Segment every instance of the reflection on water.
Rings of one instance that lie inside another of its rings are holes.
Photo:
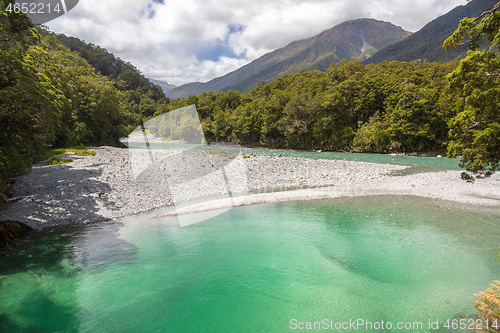
[[[500,209],[470,208],[435,200],[379,196],[373,197],[264,205],[237,208],[199,224],[181,228],[176,218],[152,219],[158,211],[124,219],[120,222],[36,232],[0,252],[0,332],[103,331],[166,332],[290,332],[290,320],[307,321],[363,319],[388,322],[441,320],[473,316],[474,293],[487,288],[489,283],[500,276],[500,265],[495,258],[500,236]]]

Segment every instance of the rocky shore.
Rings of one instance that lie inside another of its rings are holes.
[[[66,154],[74,160],[68,164],[47,167],[42,163],[34,166],[30,174],[17,180],[13,187],[14,199],[0,211],[0,220],[16,220],[36,229],[60,225],[95,222],[132,215],[162,207],[183,204],[184,208],[176,213],[188,213],[224,207],[293,200],[303,200],[383,194],[410,195],[455,201],[467,204],[500,206],[500,175],[496,174],[489,178],[469,184],[460,178],[460,171],[431,172],[400,176],[396,172],[407,167],[394,165],[350,161],[292,157],[249,155],[239,155],[222,152],[176,152],[157,150],[122,149],[109,147],[93,148],[97,155],[82,157]]]
[[[0,221],[0,248],[6,246],[10,243],[15,239],[23,236],[27,233],[33,229],[24,224],[20,223],[16,221]]]

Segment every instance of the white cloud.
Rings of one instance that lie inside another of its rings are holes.
[[[409,2],[405,0],[206,0],[156,0],[80,0],[79,4],[69,13],[47,24],[52,31],[74,36],[107,49],[123,59],[132,63],[148,77],[165,80],[172,84],[181,84],[194,81],[204,82],[232,71],[266,53],[286,45],[293,41],[313,36],[347,20],[368,17],[391,22],[413,32],[433,19],[459,5],[465,4],[467,0],[422,0]]]

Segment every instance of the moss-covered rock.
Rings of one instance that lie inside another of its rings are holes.
[[[32,228],[22,223],[14,221],[0,221],[0,247],[4,247],[17,238],[21,237],[27,233],[32,230]]]

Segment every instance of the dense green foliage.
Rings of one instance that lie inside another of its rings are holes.
[[[468,18],[463,19],[455,33],[444,42],[445,49],[450,49],[468,42],[471,50],[466,58],[461,61],[459,67],[449,76],[452,86],[465,99],[465,107],[450,123],[452,140],[449,146],[449,156],[463,155],[462,164],[469,171],[480,177],[489,175],[495,171],[500,170],[500,58],[491,51],[483,51],[477,50],[480,41],[486,38],[488,42],[500,49],[500,1],[493,8],[474,19]]]
[[[121,97],[122,106],[130,113],[144,117],[148,117],[152,116],[160,104],[164,104],[168,103],[163,90],[141,74],[138,69],[131,64],[122,60],[106,50],[98,46],[92,44],[86,43],[80,39],[59,34],[57,37],[61,42],[73,51],[75,51],[91,65],[94,67],[97,73],[107,77],[112,81],[117,89],[122,92]]]
[[[267,84],[263,83],[247,94],[234,91],[216,93],[210,92],[184,99],[173,100],[167,107],[159,110],[156,115],[194,103],[200,114],[205,135],[209,141],[230,141],[237,144],[254,145],[279,148],[295,148],[385,153],[390,152],[445,151],[448,140],[448,122],[462,107],[462,99],[456,97],[450,90],[446,75],[456,68],[457,64],[391,62],[364,66],[355,61],[344,61],[337,65],[333,65],[325,72],[314,71],[291,74]]]
[[[52,133],[45,131],[46,124],[51,120],[54,107],[49,99],[44,98],[39,92],[43,82],[43,77],[38,76],[36,68],[31,64],[24,61],[30,47],[38,41],[39,37],[29,22],[21,17],[0,12],[0,68],[0,124],[2,131],[0,137],[0,175],[4,178],[8,175],[14,175],[29,168],[32,160],[25,156],[32,156],[41,151],[44,142],[48,141]],[[29,99],[30,109],[25,109]],[[2,6],[6,5],[1,1]]]
[[[333,64],[325,71],[307,71],[286,75],[269,83],[262,83],[249,92],[205,92],[198,96],[169,100],[158,87],[145,78],[135,67],[99,47],[71,37],[53,34],[33,26],[25,15],[0,11],[0,124],[2,128],[0,139],[0,195],[7,179],[27,171],[35,160],[45,158],[47,149],[66,146],[115,144],[141,122],[175,109],[193,104],[197,106],[206,140],[278,148],[313,149],[362,152],[444,152],[447,148],[450,156],[463,155],[463,164],[470,171],[487,173],[498,169],[500,157],[499,83],[500,61],[493,53],[474,51],[460,63],[386,62],[376,65],[362,65],[356,61],[342,61],[337,65]],[[460,44],[467,35],[473,49],[486,32],[491,43],[498,45],[500,17],[494,10],[481,21],[468,19],[463,21],[459,29],[447,42],[449,47]],[[173,140],[177,134],[192,131],[193,121],[185,118],[179,130],[163,126],[167,131],[152,133]],[[0,0],[2,9],[13,0]]]
[[[105,77],[99,73],[107,70],[107,63],[102,61],[98,71],[76,52],[63,45],[55,35],[33,26],[25,15],[5,12],[5,7],[13,0],[0,0],[0,125],[2,129],[0,140],[0,197],[4,191],[7,179],[28,171],[35,160],[44,158],[47,148],[75,145],[118,145],[120,137],[127,135],[143,118],[153,114],[160,100],[165,104],[166,100],[160,88],[154,86],[131,65],[112,57],[104,58],[109,62],[119,64],[120,69]],[[98,58],[106,52],[101,52],[93,58]]]

